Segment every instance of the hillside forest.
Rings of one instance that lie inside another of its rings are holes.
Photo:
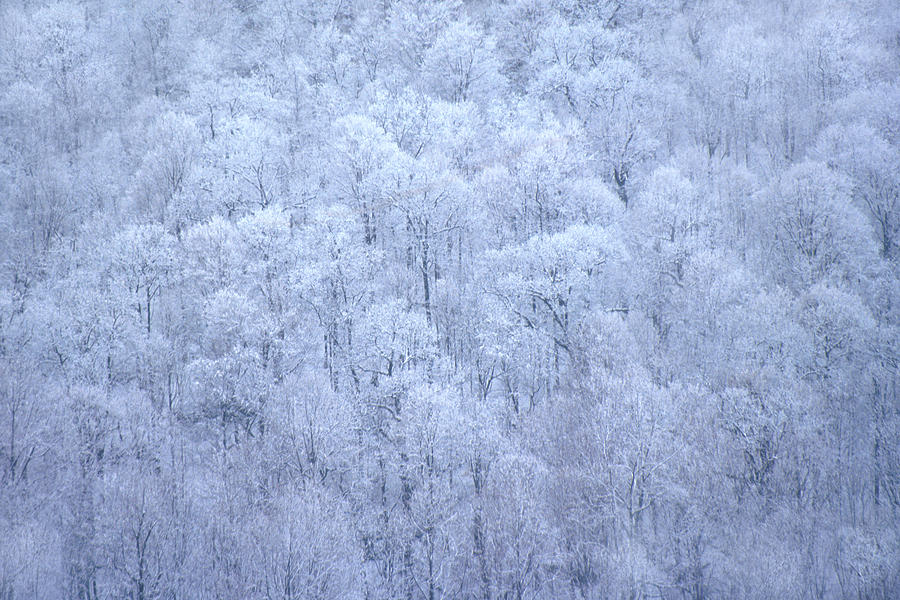
[[[5,0],[0,3],[0,600],[511,600],[900,599],[900,6],[894,0]]]

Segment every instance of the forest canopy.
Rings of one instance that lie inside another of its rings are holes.
[[[900,598],[900,7],[895,0],[229,0],[6,0],[0,3],[0,599],[433,600],[804,598]]]

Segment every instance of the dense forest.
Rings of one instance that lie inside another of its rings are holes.
[[[0,1],[0,600],[254,600],[881,599],[900,597],[900,7],[894,0],[72,0]]]

